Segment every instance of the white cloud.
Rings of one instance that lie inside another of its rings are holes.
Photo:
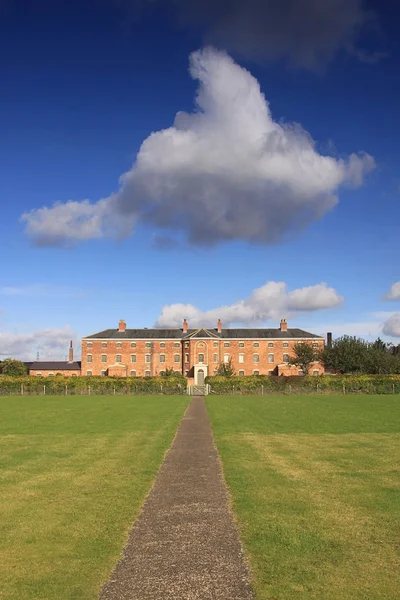
[[[67,354],[70,340],[73,340],[75,349],[75,359],[80,352],[80,349],[76,333],[68,325],[60,329],[47,329],[41,330],[31,333],[0,332],[0,360],[9,357],[17,358],[21,360],[35,360],[39,350],[41,360],[64,360]]]
[[[385,300],[400,300],[400,281],[397,282],[396,282],[391,286],[390,290],[384,297]]]
[[[219,317],[226,327],[233,323],[254,324],[272,319],[277,320],[297,311],[310,311],[331,308],[339,305],[343,299],[334,289],[329,287],[324,283],[304,288],[300,288],[288,293],[285,282],[276,282],[270,281],[253,291],[249,297],[232,304],[205,311],[190,304],[173,304],[164,306],[156,324],[160,327],[181,327],[184,317],[188,320],[190,327],[204,326],[209,327],[215,327]]]
[[[135,222],[139,220],[159,229],[182,231],[192,244],[209,244],[236,239],[264,243],[277,243],[290,232],[299,231],[312,221],[321,217],[337,203],[337,190],[342,184],[361,186],[364,175],[374,167],[374,159],[366,153],[352,154],[345,160],[319,154],[309,134],[297,124],[285,124],[274,121],[265,98],[256,79],[224,53],[210,47],[190,55],[190,74],[200,82],[193,114],[177,113],[173,127],[153,133],[143,142],[132,168],[120,178],[120,188],[117,193],[96,203],[71,201],[48,208],[44,207],[23,215],[27,233],[37,245],[70,245],[80,241],[110,236],[124,237],[130,233]]]
[[[393,337],[400,337],[400,313],[396,313],[393,315],[384,323],[383,328],[383,333],[388,336]]]

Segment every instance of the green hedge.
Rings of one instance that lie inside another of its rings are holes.
[[[227,377],[213,376],[207,377],[206,381],[211,387],[211,393],[222,394],[257,394],[280,393],[286,394],[295,393],[352,393],[375,394],[387,394],[400,393],[400,375],[395,375],[325,375],[304,377],[294,376],[290,377],[282,376],[241,376]]]
[[[0,395],[41,395],[45,394],[54,395],[84,395],[91,394],[95,395],[108,394],[185,394],[187,389],[187,382],[185,377],[181,376],[172,377],[120,378],[96,377],[66,377],[62,376],[42,377],[29,376],[25,377],[14,377],[0,376]]]

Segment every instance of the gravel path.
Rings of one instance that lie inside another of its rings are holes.
[[[153,487],[131,532],[122,557],[100,594],[100,600],[249,600],[254,598],[249,582],[247,570],[237,532],[228,503],[228,496],[203,397],[194,397],[191,402],[179,427],[173,443],[162,465]]]

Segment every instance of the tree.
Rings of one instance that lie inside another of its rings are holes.
[[[21,361],[10,358],[6,358],[1,364],[1,372],[3,375],[16,377],[20,376],[24,376],[28,374],[28,370],[25,364]]]
[[[289,364],[297,366],[301,369],[304,375],[308,375],[312,363],[316,362],[318,358],[316,351],[311,344],[303,342],[296,342],[293,347],[293,355],[289,359]]]
[[[160,376],[167,377],[173,377],[171,376],[182,375],[178,372],[175,372],[173,368],[166,368],[166,369],[160,372]]]
[[[225,362],[219,364],[218,369],[217,367],[216,375],[220,376],[229,377],[233,376],[235,373],[234,369],[232,365],[232,361],[230,358],[229,361],[225,363]]]

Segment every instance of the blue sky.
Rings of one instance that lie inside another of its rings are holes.
[[[187,315],[190,325],[212,324],[219,315],[226,324],[275,326],[283,316],[293,325],[318,333],[351,334],[400,342],[400,303],[398,234],[400,221],[399,130],[400,81],[398,75],[400,52],[395,25],[400,16],[393,7],[351,0],[343,12],[341,0],[329,2],[329,30],[321,36],[310,0],[297,3],[305,9],[299,25],[282,15],[269,15],[271,1],[265,2],[257,20],[276,21],[274,31],[259,31],[246,10],[247,2],[231,0],[241,20],[233,33],[220,14],[182,14],[167,0],[134,11],[130,2],[56,2],[0,1],[1,94],[0,131],[1,250],[0,309],[0,354],[23,357],[64,358],[69,340],[114,326],[124,317],[129,326],[176,325]],[[175,115],[180,111],[201,117],[174,126]],[[197,90],[202,90],[203,104],[195,104]],[[125,183],[119,184],[122,173],[129,173]],[[252,35],[242,35],[241,22]]]

